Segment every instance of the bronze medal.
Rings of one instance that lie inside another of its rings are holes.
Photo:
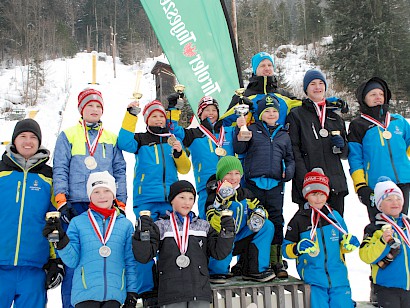
[[[84,160],[85,166],[86,164],[87,169],[92,170],[93,170],[97,167],[97,163],[94,157],[92,156],[87,156]]]
[[[179,255],[176,259],[176,262],[177,266],[181,268],[185,268],[189,266],[190,262],[190,261],[189,257],[183,254]]]
[[[215,150],[215,154],[222,157],[227,155],[227,151],[223,148],[221,147],[217,147]]]
[[[172,135],[168,137],[167,142],[171,147],[172,147],[177,140],[175,136]]]

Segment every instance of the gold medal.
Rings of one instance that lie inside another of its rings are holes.
[[[391,139],[392,135],[390,131],[386,130],[384,131],[383,131],[382,135],[384,139],[388,140]]]
[[[85,166],[86,164],[87,169],[92,170],[93,170],[97,167],[97,163],[94,157],[92,156],[87,156],[84,160]]]
[[[167,142],[171,147],[172,147],[177,140],[175,136],[172,135],[168,137]]]
[[[222,157],[227,155],[227,151],[223,148],[221,147],[217,147],[215,150],[215,154]]]
[[[317,257],[319,255],[320,251],[319,247],[317,247],[317,249],[313,252],[308,253],[309,256],[312,257]]]

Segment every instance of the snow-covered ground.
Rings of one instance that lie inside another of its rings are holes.
[[[88,85],[91,80],[91,55],[86,53],[79,53],[74,59],[60,59],[46,62],[44,66],[46,74],[46,82],[36,106],[26,110],[33,109],[39,110],[34,119],[39,122],[42,129],[43,139],[43,145],[53,152],[56,139],[61,130],[73,125],[79,120],[79,114],[77,108],[77,95],[83,88],[91,86],[101,91],[104,99],[104,113],[102,120],[106,129],[118,133],[126,107],[131,100],[136,81],[136,70],[143,70],[143,76],[140,89],[143,94],[141,101],[142,105],[155,98],[155,84],[154,79],[150,72],[156,61],[167,62],[163,57],[153,59],[149,58],[139,66],[126,66],[117,61],[116,66],[116,78],[113,78],[113,67],[112,58],[108,57],[106,62],[98,61],[96,85]],[[350,232],[355,234],[361,241],[364,227],[368,222],[366,209],[359,201],[353,189],[352,182],[348,173],[348,163],[344,162],[345,172],[347,176],[350,193],[345,199],[345,219]],[[358,251],[346,255],[350,281],[353,292],[353,299],[357,301],[367,301],[369,297],[369,281],[370,267],[359,260]],[[17,96],[22,87],[21,82],[24,77],[25,67],[17,67],[19,68],[0,71],[0,109],[7,99]],[[303,74],[310,67],[297,52],[287,61],[285,74],[288,80],[293,78],[296,84],[302,84]],[[132,222],[135,218],[132,210],[132,183],[134,162],[134,154],[124,153],[127,164],[128,192],[127,215]],[[289,182],[286,186],[284,209],[285,222],[289,221],[298,208],[291,202],[290,193],[291,186]],[[0,141],[2,142],[10,140],[16,121],[10,121],[0,118]],[[49,307],[61,307],[59,289],[49,291]],[[289,261],[289,273],[297,277],[294,261]],[[144,131],[145,125],[141,117],[137,126],[137,131]],[[192,172],[182,177],[194,183]],[[0,145],[0,152],[4,153],[4,145]]]

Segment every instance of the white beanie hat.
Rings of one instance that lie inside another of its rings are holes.
[[[115,178],[107,171],[103,171],[105,172],[99,172],[91,173],[88,179],[87,186],[87,194],[90,200],[90,195],[92,194],[93,190],[99,187],[103,187],[108,188],[113,194],[115,199],[116,195],[116,187]]]
[[[404,198],[403,194],[401,190],[395,183],[391,181],[391,179],[385,176],[380,176],[374,190],[375,203],[378,210],[380,211],[380,206],[383,200],[387,198],[388,196],[392,195],[396,195],[400,197],[403,202],[404,202]]]

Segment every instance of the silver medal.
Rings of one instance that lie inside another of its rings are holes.
[[[97,163],[94,157],[92,156],[87,156],[84,160],[85,166],[86,164],[87,169],[92,170],[93,170],[97,167]]]
[[[99,248],[99,252],[100,256],[105,258],[106,257],[110,256],[111,254],[111,249],[107,246],[104,245]]]
[[[182,254],[180,255],[176,258],[176,262],[177,266],[181,268],[185,268],[189,266],[190,262],[190,260],[188,256]]]
[[[319,132],[320,136],[324,138],[328,137],[329,133],[326,129],[322,128],[319,130]]]

